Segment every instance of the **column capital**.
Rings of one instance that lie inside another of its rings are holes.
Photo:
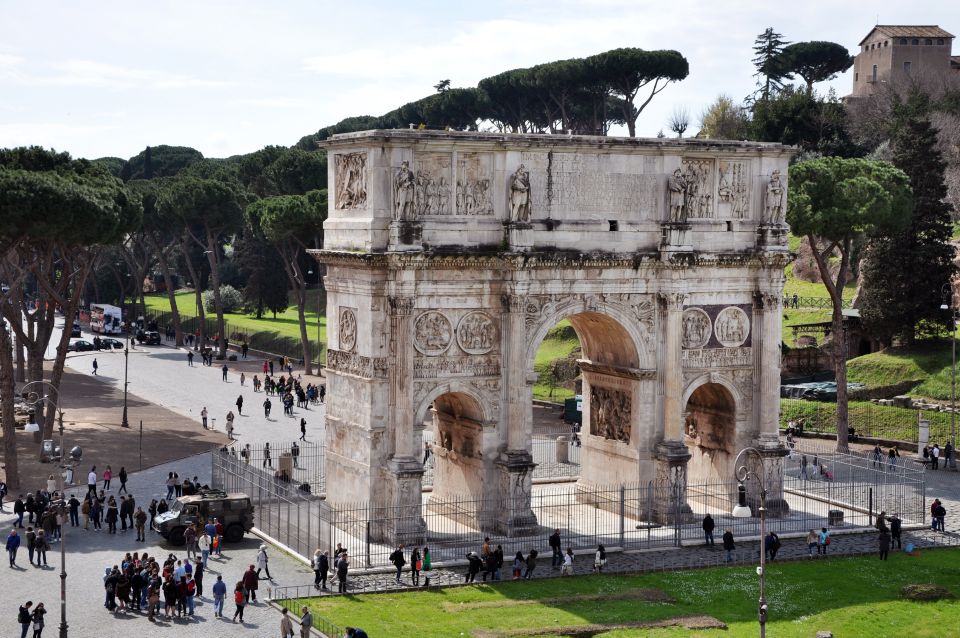
[[[754,302],[757,309],[763,311],[777,311],[782,297],[778,294],[759,290],[754,292]]]
[[[685,303],[688,297],[688,294],[684,292],[658,292],[658,300],[665,309],[669,311],[682,311]]]
[[[390,296],[388,299],[392,314],[396,316],[409,316],[412,312],[416,301],[416,297]]]
[[[501,302],[504,312],[511,313],[525,313],[527,302],[527,297],[524,295],[505,293],[501,295]]]

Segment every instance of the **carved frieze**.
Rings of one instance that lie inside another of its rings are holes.
[[[491,159],[489,155],[482,155],[478,153],[459,153],[457,162],[456,205],[456,213],[460,215],[492,215],[494,211],[492,199],[492,170],[490,166]]]
[[[366,153],[359,153],[335,154],[335,208],[340,210],[363,208],[366,204],[367,192],[366,179]]]
[[[415,208],[417,216],[434,215],[449,215],[451,211],[451,170],[452,156],[447,153],[421,153],[416,156],[415,169]]]
[[[750,320],[746,313],[740,308],[735,306],[729,306],[720,311],[714,322],[714,331],[720,344],[726,348],[735,348],[741,346],[746,340],[750,331]]]
[[[729,160],[720,160],[718,173],[719,177],[717,196],[717,217],[724,219],[743,219],[749,216],[750,179],[748,162]]]
[[[591,384],[590,391],[590,434],[624,442],[629,442],[631,433],[632,413],[632,400],[629,392]]]
[[[387,359],[383,357],[373,358],[339,350],[330,349],[327,353],[327,369],[337,372],[368,378],[385,378],[387,374]]]
[[[683,312],[682,319],[682,347],[685,349],[697,349],[705,347],[710,339],[712,330],[711,321],[709,315],[703,310],[699,308],[688,308]]]
[[[352,308],[341,307],[339,313],[339,346],[342,351],[347,352],[353,352],[356,346],[357,336],[357,321],[355,312]]]
[[[714,181],[714,161],[710,159],[683,159],[682,164],[682,173],[684,192],[683,202],[685,219],[708,219],[714,217],[714,203],[713,199]]]
[[[429,356],[436,356],[445,352],[449,347],[453,337],[453,330],[449,319],[441,313],[436,311],[429,311],[419,315],[414,321],[414,345],[419,352]]]
[[[420,379],[472,376],[499,376],[501,372],[501,366],[500,357],[495,355],[488,355],[484,356],[451,356],[419,357],[414,360],[414,377]]]
[[[740,347],[738,348],[714,348],[686,349],[682,351],[682,364],[683,368],[702,369],[709,369],[753,366],[753,353],[751,347]]]
[[[498,333],[497,327],[489,315],[480,311],[475,311],[467,314],[461,319],[458,325],[456,335],[459,347],[466,353],[477,355],[485,354],[494,349],[497,343]]]

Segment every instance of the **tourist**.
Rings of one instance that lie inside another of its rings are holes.
[[[565,560],[562,551],[560,530],[556,528],[548,540],[549,545],[552,551],[551,567],[555,569],[561,566]]]
[[[218,556],[222,556],[222,550],[224,530],[223,524],[219,520],[218,518],[214,518],[214,523],[216,531],[216,535],[213,539],[213,555]]]
[[[901,549],[902,522],[897,513],[894,513],[890,518],[890,530],[892,541],[896,543],[897,549]]]
[[[256,592],[258,588],[259,578],[254,565],[250,564],[248,570],[243,575],[241,581],[244,589],[245,599],[247,601],[251,600],[256,601]]]
[[[239,395],[235,403],[238,409],[238,415],[242,415],[243,398],[242,395]]]
[[[702,527],[705,538],[705,545],[710,546],[714,545],[713,529],[716,527],[713,519],[709,513],[707,513],[702,522]]]
[[[205,568],[207,565],[212,542],[207,530],[205,527],[201,535],[197,541],[197,547],[199,548],[201,557],[199,565],[202,564]]]
[[[287,608],[281,608],[281,619],[280,626],[281,638],[294,638],[294,633],[293,624],[289,617]]]
[[[605,549],[603,544],[598,544],[598,547],[595,553],[594,565],[593,567],[595,572],[602,572],[602,570],[607,561]]]
[[[315,580],[314,585],[316,589],[326,589],[326,584],[329,567],[329,560],[326,552],[317,549],[311,561],[311,566],[315,574]]]
[[[574,556],[572,548],[568,547],[567,551],[565,555],[563,555],[563,563],[561,569],[561,576],[573,576],[573,566]]]
[[[259,578],[261,570],[263,570],[268,580],[272,580],[269,570],[268,563],[267,546],[264,544],[260,544],[258,552],[256,556],[256,563],[257,567],[256,572],[257,577]]]
[[[885,527],[879,531],[878,541],[879,545],[879,554],[880,560],[887,560],[891,542],[891,537],[889,532]]]
[[[897,460],[900,455],[898,450],[896,446],[894,446],[889,449],[888,454],[888,469],[893,470],[897,465]]]
[[[432,556],[428,547],[424,546],[422,554],[423,571],[430,571],[432,568]]]
[[[262,467],[268,467],[272,468],[272,464],[271,453],[269,442],[265,442],[263,450],[264,458],[263,462]]]
[[[240,384],[242,388],[245,384],[245,378],[246,380],[245,373],[243,372],[241,372],[240,377]]]
[[[227,382],[228,378],[228,367],[226,363],[224,363],[221,368],[222,372],[222,380],[223,382]]]
[[[228,436],[228,440],[234,440],[233,432],[234,430],[234,426],[233,424],[235,417],[232,411],[228,411],[226,418],[226,431]]]
[[[193,367],[193,363],[194,355],[193,351],[188,351],[187,353],[188,367]]]
[[[223,613],[223,609],[226,592],[226,585],[223,581],[222,575],[218,575],[217,580],[212,589],[214,597],[214,617],[222,617]]]
[[[26,638],[32,622],[32,615],[31,608],[33,604],[32,601],[27,601],[25,604],[20,606],[18,612],[18,621],[21,625],[21,638]]]
[[[247,359],[247,357],[249,349],[248,345],[245,340],[244,340],[241,345],[241,355],[243,359]]]
[[[806,537],[805,541],[807,545],[808,549],[808,554],[811,558],[818,544],[818,538],[816,532],[812,529],[810,529]]]
[[[203,590],[203,577],[206,569],[203,562],[197,562],[194,568],[193,581],[195,584],[196,596],[202,598]]]
[[[411,574],[411,581],[414,586],[419,586],[419,575],[422,568],[422,561],[420,551],[418,547],[414,547],[411,552],[410,558]]]
[[[335,560],[336,571],[338,582],[338,593],[347,593],[347,579],[349,567],[349,561],[347,552],[343,551]]]
[[[936,499],[934,508],[932,510],[935,525],[934,526],[934,530],[938,530],[945,533],[945,519],[946,511],[943,505],[939,499]]]
[[[174,476],[174,472],[169,472],[168,477],[165,482],[167,490],[166,500],[170,500],[174,498],[175,489]]]
[[[722,537],[723,548],[726,552],[725,562],[732,562],[733,558],[732,554],[735,549],[734,538],[731,530],[728,527],[725,531]]]
[[[396,570],[395,581],[397,584],[401,584],[401,577],[402,569],[406,562],[403,551],[404,547],[401,543],[391,554],[389,557],[390,562],[393,564]]]
[[[263,405],[265,418],[269,419],[272,406],[269,396],[268,395],[263,403]]]
[[[300,421],[300,429],[301,433],[300,440],[305,441],[306,439],[306,426],[307,424],[305,418],[302,417]]]
[[[87,478],[88,488],[88,492],[96,495],[97,475],[96,470],[96,466],[93,466],[88,474],[88,480]],[[32,523],[32,516],[31,521]]]
[[[6,541],[6,549],[8,553],[9,565],[12,568],[16,566],[16,559],[17,553],[21,544],[21,539],[16,529],[12,529]]]
[[[520,551],[518,551],[515,556],[513,563],[512,577],[514,581],[522,577],[522,571],[524,567],[525,563],[525,559]]]
[[[243,621],[243,610],[247,600],[243,581],[235,583],[234,599],[236,608],[232,621],[236,622],[238,616],[242,625]]]
[[[69,509],[70,521],[70,525],[73,527],[79,527],[79,515],[80,501],[72,493],[67,503]]]
[[[301,638],[310,638],[313,624],[313,619],[308,607],[303,605],[302,610],[302,615],[300,621],[301,627],[300,632]]]
[[[104,483],[103,488],[106,492],[110,490],[110,485],[112,478],[112,471],[111,466],[108,465],[103,473],[103,481]]]
[[[136,542],[145,542],[145,526],[147,519],[147,514],[138,505],[134,518],[134,524],[137,535]]]
[[[204,406],[201,411],[200,414],[202,422],[203,429],[208,429],[208,411],[206,406]]]
[[[98,363],[96,358],[94,358],[92,362],[92,365],[93,375],[97,375],[98,371]]]
[[[465,583],[471,583],[475,581],[476,574],[480,572],[483,562],[475,552],[470,552],[465,555],[468,561],[468,568],[465,577]],[[399,583],[399,578],[397,582]]]
[[[126,491],[127,494],[129,494],[126,485],[128,479],[128,475],[126,471],[124,466],[122,466],[118,474],[118,478],[120,482],[120,487],[118,491],[118,495],[122,492]]]
[[[364,630],[357,628],[350,627],[346,627],[346,638],[368,638],[368,634]]]
[[[800,462],[800,478],[803,480],[808,480],[808,474],[807,470],[808,462],[806,454],[802,454]]]
[[[296,442],[293,442],[291,445],[290,454],[292,459],[293,467],[298,469],[298,461],[300,449]]]
[[[196,560],[198,554],[197,539],[197,532],[194,525],[188,525],[184,531],[183,536],[186,547],[186,554],[188,559],[192,557]]]
[[[268,370],[271,375],[272,375],[272,367],[268,366],[268,363],[266,359],[263,362],[261,370],[264,375],[268,375]]]
[[[91,511],[92,507],[91,500],[89,494],[87,494],[84,499],[83,503],[81,505],[80,511],[83,517],[83,529],[88,532],[89,529],[89,523],[91,516]]]
[[[527,557],[526,562],[526,567],[523,578],[526,579],[530,579],[533,574],[537,564],[537,559],[538,553],[536,549],[531,549],[531,550]]]
[[[39,602],[33,611],[32,616],[33,638],[41,638],[44,625],[44,616],[46,612],[43,602]]]
[[[882,455],[882,451],[879,443],[876,443],[873,450],[873,454],[872,467],[876,468],[879,466],[883,470]]]
[[[17,518],[15,522],[15,527],[22,528],[24,527],[23,523],[23,519],[26,509],[23,498],[23,495],[19,495],[17,499],[14,504],[14,513],[16,514]]]
[[[775,560],[776,555],[781,545],[781,543],[777,534],[771,530],[766,537],[764,543],[764,548],[768,558],[771,561]]]
[[[826,527],[823,527],[818,535],[818,555],[826,555],[828,546],[831,544],[831,538],[829,533]]]
[[[111,496],[107,504],[105,519],[108,526],[108,534],[116,534],[117,530],[118,508],[115,500],[113,496]]]

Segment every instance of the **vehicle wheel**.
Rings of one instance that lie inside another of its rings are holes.
[[[185,530],[183,527],[178,527],[169,532],[168,540],[172,545],[177,546],[183,546],[185,542],[184,534]]]
[[[242,526],[238,524],[231,524],[227,529],[225,533],[226,539],[229,542],[239,542],[243,539],[244,535],[244,530]]]

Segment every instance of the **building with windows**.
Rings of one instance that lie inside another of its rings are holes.
[[[931,78],[953,76],[960,77],[960,56],[952,56],[952,42],[955,36],[935,25],[876,25],[859,44],[860,49],[854,60],[853,90],[850,97],[866,97],[873,94],[878,84],[910,78]]]

